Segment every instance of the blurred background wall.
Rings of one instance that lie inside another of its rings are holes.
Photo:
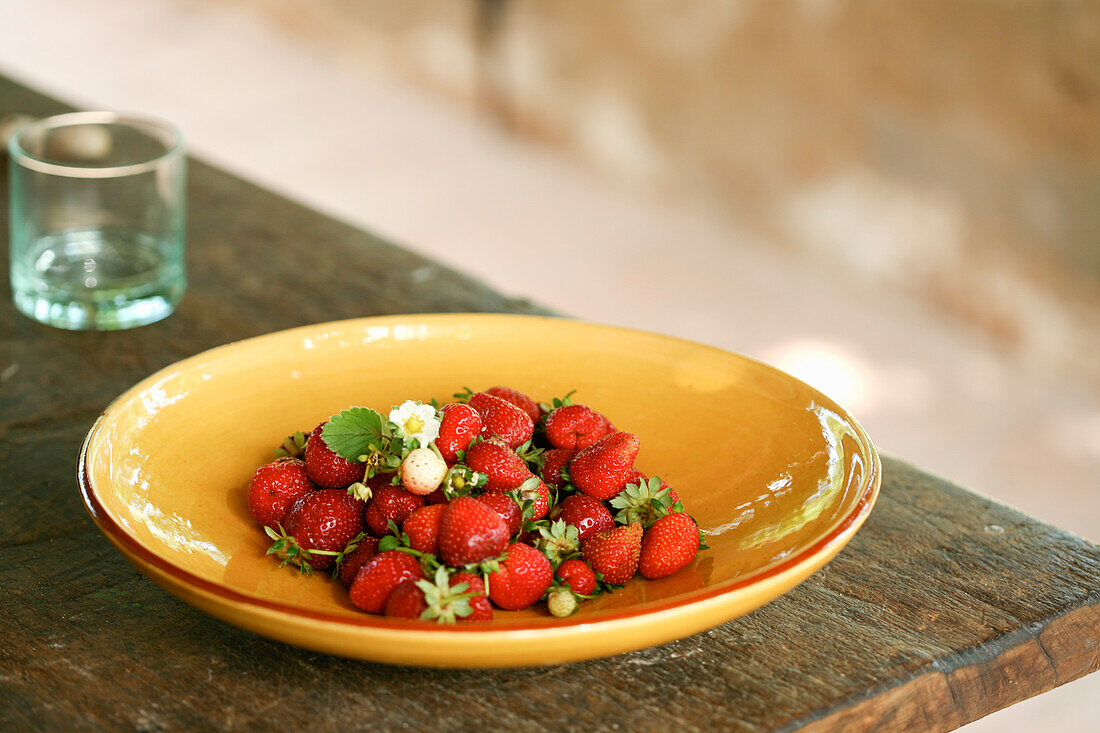
[[[1100,71],[1100,4],[1093,2],[956,2],[944,0],[872,4],[835,0],[717,2],[713,0],[326,0],[218,0],[259,9],[292,34],[308,37],[475,108],[509,130],[555,146],[612,180],[729,218],[779,246],[819,260],[837,279],[907,290],[981,329],[1023,358],[1100,381]]]

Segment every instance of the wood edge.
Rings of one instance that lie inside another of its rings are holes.
[[[1044,624],[1034,624],[994,638],[979,647],[932,662],[921,671],[900,683],[842,703],[839,709],[806,716],[780,729],[813,733],[843,729],[900,731],[921,730],[949,731],[1091,673],[1100,670],[1100,647],[1094,642],[1089,648],[1081,637],[1082,632],[1091,632],[1095,638],[1100,628],[1100,594],[1093,594],[1085,603]]]

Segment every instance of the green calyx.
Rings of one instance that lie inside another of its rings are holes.
[[[550,523],[536,523],[535,529],[540,537],[536,541],[536,547],[546,555],[555,570],[565,560],[580,556],[580,548],[579,533],[577,527],[568,524],[563,520],[558,519]]]
[[[287,457],[300,458],[304,455],[306,443],[308,439],[308,434],[301,431],[298,431],[293,434],[285,438],[281,445],[274,450],[274,455],[276,459]]]
[[[355,551],[363,540],[368,536],[365,532],[361,532],[350,540],[343,550],[335,555],[333,571],[331,575],[333,579],[338,578],[342,564],[348,555]]]
[[[540,409],[544,414],[552,412],[557,408],[573,404],[571,400],[571,395],[577,391],[574,389],[569,392],[562,398],[554,398],[549,402],[544,402],[538,403]]]
[[[459,583],[452,587],[450,583],[451,574],[446,567],[438,567],[435,572],[433,580],[421,579],[416,581],[416,585],[424,594],[424,599],[427,607],[420,615],[421,620],[435,621],[441,624],[455,624],[458,619],[467,617],[473,614],[473,608],[468,601],[478,593],[468,591],[469,583]]]
[[[313,572],[313,566],[308,562],[313,555],[327,555],[338,556],[342,553],[326,550],[308,549],[301,546],[294,537],[287,535],[280,523],[277,532],[269,526],[264,526],[265,533],[274,541],[265,554],[278,556],[282,561],[278,567],[290,565],[298,568],[299,573],[307,577],[311,577]]]
[[[528,466],[533,473],[540,474],[544,465],[545,459],[543,455],[545,449],[534,446],[530,439],[516,448],[515,452]]]
[[[474,471],[462,463],[456,463],[448,469],[441,484],[441,488],[448,500],[468,495],[475,489],[483,487],[488,481],[488,476]]]
[[[646,528],[659,518],[673,512],[682,511],[683,507],[679,502],[674,501],[669,488],[661,489],[661,479],[656,476],[634,484],[627,484],[622,491],[610,500],[611,507],[620,510],[615,515],[615,522],[625,525],[640,523]]]

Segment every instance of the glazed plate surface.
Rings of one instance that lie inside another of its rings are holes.
[[[110,405],[86,437],[78,470],[84,499],[97,525],[125,557],[166,590],[220,619],[269,637],[329,653],[388,663],[453,667],[491,667],[559,663],[619,653],[690,635],[751,611],[797,585],[839,552],[868,516],[878,493],[881,464],[862,426],[826,396],[788,375],[742,356],[674,338],[574,321],[522,316],[459,314],[369,318],[307,326],[222,346],[172,365],[134,386]],[[623,589],[584,604],[573,617],[557,619],[540,610],[497,612],[493,623],[443,627],[364,614],[350,605],[345,588],[321,574],[307,580],[265,555],[266,538],[247,513],[246,488],[254,469],[267,461],[286,434],[311,428],[348,405],[366,405],[382,411],[407,399],[447,401],[465,385],[479,391],[502,383],[545,401],[576,389],[574,399],[605,413],[616,426],[641,437],[637,467],[674,485],[711,545],[682,571],[654,582],[636,578]]]

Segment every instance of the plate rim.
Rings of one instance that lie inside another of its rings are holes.
[[[85,507],[96,525],[115,544],[124,547],[127,559],[151,566],[181,584],[239,606],[254,607],[299,619],[307,618],[350,628],[371,628],[396,633],[425,631],[424,626],[413,620],[395,620],[364,613],[362,618],[303,607],[250,595],[194,574],[158,555],[119,525],[101,503],[92,484],[88,463],[88,450],[104,419],[114,406],[164,375],[215,353],[255,341],[326,328],[401,322],[410,320],[455,321],[485,319],[560,321],[583,327],[633,333],[682,343],[742,359],[805,385],[818,395],[835,402],[802,380],[754,358],[728,350],[678,337],[632,328],[596,323],[564,317],[471,312],[456,313],[399,314],[334,320],[275,331],[215,346],[164,366],[119,394],[105,406],[84,437],[77,462],[77,481]],[[539,622],[517,623],[502,627],[491,624],[464,624],[430,629],[433,634],[465,634],[549,632],[577,627],[596,627],[706,603],[784,574],[829,552],[838,541],[845,544],[869,515],[877,500],[881,487],[881,460],[877,449],[861,424],[842,405],[837,405],[867,448],[870,458],[857,502],[822,538],[760,571],[707,588],[686,598],[657,601],[637,607],[603,611],[596,617],[581,615]]]

